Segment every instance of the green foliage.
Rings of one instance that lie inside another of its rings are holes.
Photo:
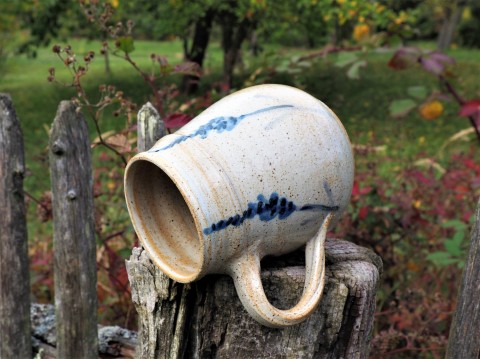
[[[3,74],[3,69],[7,58],[12,51],[13,46],[18,36],[17,32],[18,32],[20,24],[16,16],[18,10],[19,4],[16,2],[2,2],[0,5],[0,78]]]
[[[419,100],[424,100],[428,93],[427,87],[420,85],[417,86],[411,86],[407,88],[407,93],[412,97]]]
[[[469,152],[454,156],[445,163],[440,175],[432,160],[427,168],[418,166],[426,161],[421,158],[412,165],[404,165],[389,173],[382,173],[379,163],[391,161],[388,151],[380,152],[373,146],[358,146],[356,152],[357,171],[352,196],[351,206],[335,233],[340,238],[347,238],[361,245],[373,248],[382,257],[385,270],[378,294],[379,299],[376,331],[371,356],[376,357],[387,357],[396,353],[404,353],[406,358],[415,352],[443,351],[446,345],[446,338],[461,275],[461,269],[466,258],[466,249],[471,228],[471,219],[480,190],[477,183],[480,176],[480,164],[474,160],[477,151],[473,146]]]
[[[466,223],[455,219],[446,221],[442,224],[443,228],[452,229],[453,231],[453,235],[450,239],[445,239],[444,243],[445,251],[438,251],[431,253],[426,258],[438,266],[443,267],[455,264],[460,268],[463,268],[466,260],[467,253],[465,244],[468,243],[468,227]]]
[[[458,105],[445,102],[445,115],[434,122],[421,121],[420,113],[413,111],[400,122],[391,117],[388,105],[396,99],[408,98],[417,103],[423,100],[436,85],[436,79],[417,67],[401,72],[393,72],[385,66],[392,53],[352,51],[352,55],[330,54],[319,56],[305,49],[289,49],[266,45],[264,53],[257,60],[244,55],[245,69],[235,78],[238,88],[257,83],[271,82],[284,83],[301,87],[329,105],[342,119],[355,146],[357,162],[357,182],[352,204],[342,226],[337,229],[339,236],[373,248],[384,257],[386,272],[380,288],[376,330],[373,342],[374,356],[383,357],[390,351],[403,350],[407,358],[412,348],[419,352],[440,351],[444,344],[460,274],[458,267],[462,256],[457,235],[460,227],[440,225],[455,218],[465,225],[464,235],[468,236],[468,219],[474,206],[473,199],[478,194],[478,149],[468,142],[456,143],[448,147],[442,160],[435,156],[438,149],[447,138],[466,126],[462,119],[451,121],[458,114]],[[34,297],[47,302],[52,299],[50,223],[40,223],[40,218],[48,218],[49,205],[45,150],[48,127],[59,101],[77,94],[63,88],[45,87],[46,69],[52,64],[53,54],[41,49],[37,61],[19,57],[7,63],[9,70],[1,89],[11,92],[24,125],[27,151],[27,190],[40,200],[40,204],[29,200],[29,213]],[[134,237],[121,196],[122,165],[115,156],[96,144],[94,152],[96,168],[94,181],[98,214],[96,220],[99,250],[99,295],[103,323],[116,323],[124,325],[131,306],[123,263]],[[129,64],[112,57],[112,78],[105,75],[101,63],[90,63],[90,78],[85,78],[85,91],[94,97],[101,94],[97,87],[108,81],[140,104],[149,100],[150,92]],[[224,94],[224,88],[218,83],[221,60],[220,44],[213,42],[207,55],[205,77],[200,96],[187,98],[177,95],[169,97],[165,107],[167,113],[175,113],[181,106],[188,115],[193,116]],[[158,76],[162,70],[162,91],[174,93],[177,79],[168,77],[174,63],[183,58],[181,41],[163,43],[134,40],[135,63],[142,68],[155,68]],[[460,49],[452,53],[459,54],[458,78],[466,96],[473,97],[478,90],[478,66],[479,52]],[[100,122],[107,142],[116,148],[133,150],[135,138],[114,136],[124,129],[124,119],[114,117],[113,111],[106,109]],[[76,40],[72,42],[80,62],[92,47],[98,55],[97,44]],[[442,251],[458,261],[449,265],[437,263],[428,256]],[[356,75],[362,75],[359,80],[350,81],[352,68],[362,61],[368,62]],[[113,49],[121,55],[132,54],[129,46]],[[56,70],[57,79],[67,79],[68,72]],[[166,56],[150,58],[152,48]],[[41,91],[42,96],[31,96],[31,88]],[[98,135],[92,131],[92,139]]]
[[[116,45],[119,50],[127,54],[129,54],[134,51],[135,47],[134,46],[134,41],[132,37],[130,36],[125,36],[123,37],[119,37],[117,40]]]
[[[389,107],[390,115],[394,117],[403,117],[408,114],[411,110],[415,108],[417,105],[415,101],[411,99],[399,99],[391,102]]]
[[[480,48],[480,5],[476,2],[471,2],[471,6],[467,8],[467,18],[460,26],[459,30],[460,40],[462,44],[467,47]]]

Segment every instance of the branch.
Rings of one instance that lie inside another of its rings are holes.
[[[453,86],[450,81],[447,80],[444,76],[440,75],[439,78],[441,82],[445,87],[446,89],[452,96],[460,106],[464,104],[465,100],[461,97]],[[469,120],[475,131],[477,136],[478,141],[480,142],[480,130],[479,126],[477,126],[476,120],[474,116],[468,116]]]

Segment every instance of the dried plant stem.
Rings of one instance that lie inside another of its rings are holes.
[[[444,76],[440,75],[439,79],[441,83],[452,96],[459,105],[464,105],[465,101],[458,93],[450,81],[447,80]],[[478,141],[480,142],[480,125],[477,125],[476,120],[474,116],[468,116],[470,122],[476,133]]]

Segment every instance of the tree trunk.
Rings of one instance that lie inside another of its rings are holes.
[[[213,22],[215,14],[215,10],[212,7],[205,12],[204,16],[196,21],[193,39],[190,50],[188,50],[186,45],[184,51],[185,53],[185,60],[195,62],[201,67],[203,67],[203,63],[208,45]],[[198,88],[198,83],[200,79],[198,76],[188,75],[184,75],[182,83],[182,89],[184,93],[189,94],[195,92]]]
[[[462,283],[459,294],[457,307],[453,321],[451,326],[446,358],[459,359],[480,358],[480,352],[480,284],[479,280],[480,276],[480,200],[477,207],[476,218],[472,233],[469,251],[463,274]]]
[[[112,73],[110,63],[110,59],[109,52],[107,51],[105,51],[104,56],[105,68],[105,72],[107,76],[111,76]]]
[[[29,265],[27,243],[27,233],[23,185],[23,179],[25,171],[23,137],[19,121],[9,95],[0,93],[0,358],[10,359],[19,358],[29,358],[31,354],[30,327],[30,306]]]
[[[54,259],[55,299],[57,324],[57,357],[62,358],[94,358],[98,354],[97,340],[96,247],[94,228],[93,184],[89,134],[87,126],[83,116],[77,112],[74,104],[68,101],[61,101],[52,128],[50,139],[50,158],[52,189],[52,199],[54,226]]]
[[[437,49],[443,52],[447,50],[450,46],[454,37],[455,32],[458,24],[461,18],[462,13],[464,8],[466,4],[464,0],[459,0],[456,4],[454,3],[450,5],[445,5],[445,16],[438,36],[437,43]]]
[[[375,292],[381,269],[381,260],[370,251],[342,240],[330,239],[326,242],[327,268],[327,283],[321,303],[309,319],[298,325],[283,329],[275,329],[264,327],[252,319],[244,309],[238,298],[231,278],[226,276],[209,276],[192,285],[194,289],[187,293],[170,288],[164,280],[158,268],[151,262],[143,249],[135,248],[127,266],[132,283],[132,297],[142,322],[139,335],[140,347],[155,348],[155,352],[142,350],[136,351],[139,358],[328,358],[367,358],[373,326],[373,315],[375,307]],[[305,273],[302,263],[302,252],[269,260],[271,269],[263,269],[262,276],[266,293],[272,303],[280,308],[291,307],[302,293]],[[172,308],[177,314],[176,321],[168,320],[171,315],[165,308]],[[157,334],[166,331],[170,337]]]
[[[222,31],[222,45],[224,53],[223,82],[230,88],[233,86],[233,74],[235,66],[240,56],[240,52],[243,41],[247,38],[249,32],[255,25],[245,17],[241,22],[235,13],[235,2],[230,1],[231,4],[229,9],[223,11],[219,14]]]
[[[261,48],[258,42],[258,36],[257,31],[253,30],[250,36],[250,43],[249,41],[250,51],[252,56],[257,57],[260,53],[262,49]]]

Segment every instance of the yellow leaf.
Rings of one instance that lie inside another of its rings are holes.
[[[423,104],[419,109],[419,111],[422,117],[428,120],[433,120],[439,117],[443,113],[444,109],[443,105],[440,101],[436,100],[434,100]]]
[[[368,25],[366,24],[357,24],[354,28],[353,33],[353,37],[356,41],[360,41],[364,39],[369,36],[370,32],[370,29]]]

